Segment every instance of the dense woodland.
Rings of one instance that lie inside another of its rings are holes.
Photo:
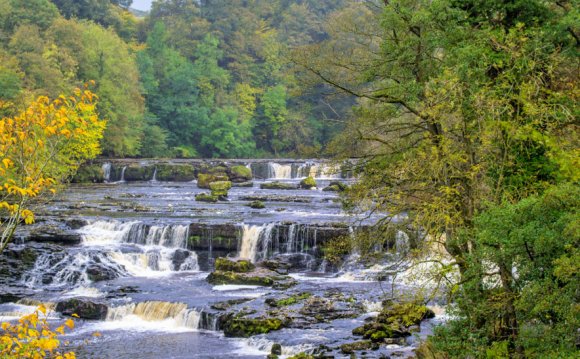
[[[451,317],[421,348],[418,355],[431,358],[577,358],[580,322],[580,253],[578,91],[580,32],[580,11],[577,0],[391,0],[375,1],[295,0],[157,0],[148,16],[139,19],[126,9],[131,1],[0,0],[0,99],[11,102],[0,108],[2,116],[11,116],[38,95],[56,96],[93,79],[100,117],[108,121],[102,144],[104,155],[136,157],[224,157],[319,156],[325,151],[343,159],[354,159],[358,181],[343,193],[344,204],[350,211],[381,213],[383,218],[366,238],[362,235],[326,249],[327,256],[341,258],[354,251],[368,258],[382,258],[390,231],[400,226],[418,233],[410,257],[434,265],[433,279],[442,286]],[[442,294],[428,290],[416,299],[426,303]]]
[[[324,19],[335,10],[344,7],[345,1],[176,1],[156,1],[148,17],[138,18],[127,9],[131,1],[90,0],[84,1],[56,0],[1,0],[0,8],[0,98],[21,105],[38,95],[55,97],[91,80],[97,82],[93,91],[100,97],[99,114],[109,122],[102,145],[104,155],[118,157],[258,157],[315,155],[343,128],[338,113],[352,104],[347,96],[337,96],[320,84],[303,87],[298,85],[296,72],[288,59],[290,48],[322,41],[328,36],[324,26]]]

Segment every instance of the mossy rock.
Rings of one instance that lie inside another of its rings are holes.
[[[283,328],[283,321],[277,318],[232,318],[224,323],[222,328],[226,337],[240,337],[245,338],[259,334],[265,334],[274,331],[279,330]]]
[[[101,165],[95,164],[85,164],[79,168],[74,176],[71,181],[73,183],[101,183],[105,182],[104,173]]]
[[[148,181],[152,179],[155,168],[151,166],[130,165],[126,167],[124,174],[124,180],[129,182],[136,181]]]
[[[213,194],[207,193],[200,193],[195,196],[196,201],[201,202],[214,203],[218,202],[218,196],[214,196]]]
[[[234,182],[244,182],[251,181],[253,178],[251,169],[246,167],[247,166],[238,165],[240,166],[234,166],[230,168],[229,169],[228,174],[229,172],[229,178]]]
[[[210,284],[219,285],[233,284],[242,285],[272,286],[273,286],[275,282],[273,278],[266,276],[261,276],[247,275],[244,273],[239,273],[228,271],[213,271],[207,278],[207,280]]]
[[[348,187],[347,185],[341,182],[335,181],[331,182],[330,182],[329,186],[326,187],[322,190],[325,191],[342,192],[346,190]]]
[[[248,260],[242,259],[238,260],[234,260],[227,258],[220,257],[215,260],[215,271],[228,271],[238,273],[246,273],[250,272],[255,269],[255,265]]]
[[[282,355],[282,348],[281,344],[277,343],[274,343],[272,346],[271,350],[271,354],[276,355]]]
[[[264,209],[265,207],[265,206],[264,202],[260,201],[253,201],[248,204],[248,206],[254,209]]]
[[[195,169],[193,166],[185,164],[160,164],[156,166],[157,173],[156,174],[156,179],[160,181],[187,182],[192,182],[195,178]]]
[[[222,197],[227,197],[228,193],[228,192],[232,187],[232,182],[228,181],[218,181],[214,182],[210,182],[209,185],[211,192],[213,196]]]
[[[372,350],[370,349],[375,350],[379,349],[379,348],[378,344],[376,344],[370,341],[366,340],[362,341],[360,341],[344,344],[340,346],[342,353],[347,354],[351,354],[355,352],[355,351]]]
[[[279,190],[294,190],[298,189],[298,187],[292,184],[284,183],[277,181],[273,181],[275,182],[264,183],[260,185],[261,190],[262,189]]]
[[[314,178],[310,176],[306,178],[302,180],[301,179],[300,185],[299,187],[303,189],[309,189],[316,188],[317,186],[317,184]]]
[[[313,294],[306,292],[302,293],[299,293],[299,294],[284,298],[280,299],[278,299],[270,298],[266,299],[265,303],[273,307],[281,307],[293,305],[298,303],[303,300],[310,298]]]
[[[388,324],[397,323],[403,326],[408,327],[420,324],[423,320],[435,317],[434,312],[423,305],[412,303],[383,303],[384,308],[377,318],[377,322]]]
[[[239,183],[234,182],[232,185],[233,187],[244,188],[251,188],[254,186],[254,182],[250,181],[246,181],[248,182],[237,182]]]
[[[202,173],[198,175],[197,181],[197,185],[199,188],[210,189],[210,185],[212,182],[225,181],[229,181],[229,178],[224,174],[220,175],[210,174],[206,174]]]
[[[227,167],[222,165],[220,165],[216,166],[208,167],[204,169],[204,173],[213,174],[213,175],[222,176],[227,176],[228,169]]]
[[[82,319],[95,320],[103,320],[107,317],[108,308],[105,304],[84,300],[73,298],[57,303],[56,307],[56,311],[68,316],[76,315]]]

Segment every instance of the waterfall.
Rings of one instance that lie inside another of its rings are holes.
[[[163,321],[172,326],[178,328],[182,327],[192,329],[199,329],[201,316],[199,312],[193,309],[188,309],[186,304],[182,303],[176,303],[157,301],[148,301],[135,304],[131,304],[115,307],[108,308],[106,321],[126,321],[136,317],[142,320],[153,322],[154,321]]]
[[[157,168],[155,167],[152,177],[151,182],[157,182],[157,178],[156,180],[157,174]]]
[[[261,241],[270,241],[272,231],[276,224],[273,223],[261,226],[244,224],[242,228],[242,242],[239,254],[240,258],[248,259],[254,262],[258,259],[262,259],[265,258],[265,253],[261,253],[258,257],[258,246]],[[262,246],[268,248],[265,244]]]
[[[199,271],[197,253],[187,250],[187,242],[189,234],[189,225],[183,225],[149,226],[140,222],[97,221],[79,229],[82,239],[82,244],[80,248],[64,252],[54,252],[42,254],[38,257],[32,270],[24,274],[22,280],[25,285],[31,288],[41,286],[58,288],[66,286],[86,286],[94,281],[107,280],[127,276],[156,276],[177,271]]]
[[[127,166],[125,166],[122,168],[121,175],[119,182],[126,182],[125,179],[125,173]]]
[[[268,164],[268,177],[272,179],[292,179],[292,166],[290,165],[283,165],[276,163],[271,162],[269,163]]]
[[[110,182],[111,173],[111,169],[112,167],[111,163],[107,162],[102,165],[102,169],[103,173],[104,182]]]

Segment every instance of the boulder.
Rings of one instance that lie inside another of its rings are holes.
[[[274,343],[272,346],[271,350],[271,354],[276,355],[282,355],[282,348],[281,344],[277,343]]]
[[[229,271],[237,273],[246,273],[250,272],[255,269],[255,265],[248,260],[244,259],[233,259],[220,257],[215,260],[215,271]]]
[[[344,344],[340,346],[342,353],[347,354],[351,354],[356,351],[371,350],[369,349],[375,350],[379,349],[379,345],[368,340],[363,340],[365,341],[360,341]]]
[[[198,188],[210,189],[210,183],[214,182],[223,181],[229,181],[229,178],[224,174],[214,175],[216,174],[207,174],[201,173],[200,175],[199,173],[197,180],[197,184]]]
[[[348,187],[347,185],[341,182],[337,181],[333,181],[326,187],[322,190],[325,191],[342,192],[346,190]]]
[[[228,174],[231,181],[237,183],[251,181],[253,178],[251,169],[246,167],[247,166],[239,165],[238,166],[234,166],[229,168],[228,170]]]
[[[252,285],[274,287],[272,288],[283,289],[288,288],[297,284],[296,280],[290,277],[281,275],[277,273],[264,268],[257,268],[250,272],[242,273],[227,271],[216,270],[208,275],[207,280],[210,284],[219,285],[233,284],[242,285]]]
[[[86,272],[88,277],[91,281],[95,282],[114,279],[119,277],[118,272],[113,269],[106,266],[101,265],[97,264],[92,264],[87,267]]]
[[[282,329],[284,324],[282,320],[277,318],[232,318],[226,321],[222,325],[222,329],[226,337],[241,337],[245,338],[259,334],[265,334],[273,331]]]
[[[155,168],[151,166],[130,165],[126,167],[124,174],[124,180],[129,182],[134,181],[148,181],[152,179]]]
[[[195,178],[195,169],[192,165],[184,164],[160,164],[156,166],[157,173],[156,174],[156,179],[159,181],[187,182],[192,182]]]
[[[236,183],[237,182],[232,183],[233,188],[234,187],[245,188],[252,188],[254,186],[254,182],[250,181],[246,181],[248,182],[244,182]]]
[[[102,183],[105,181],[104,172],[102,168],[102,165],[98,164],[84,164],[79,168],[74,176],[71,181],[73,183]]]
[[[86,300],[74,299],[70,299],[63,301],[59,302],[56,306],[56,311],[64,315],[71,316],[74,314],[78,315],[81,319],[96,320],[102,320],[106,319],[108,309],[106,305],[101,303],[98,303]]]
[[[200,202],[217,203],[219,198],[209,193],[200,193],[195,196],[196,201]]]
[[[265,208],[265,204],[261,201],[253,201],[248,204],[249,207],[255,209],[263,209]]]
[[[310,176],[301,180],[299,187],[302,189],[312,189],[317,187],[317,184],[314,178]]]
[[[210,181],[209,186],[211,190],[211,194],[218,197],[219,198],[227,197],[228,196],[228,192],[232,187],[232,182],[228,181],[214,181],[216,182],[211,182]]]

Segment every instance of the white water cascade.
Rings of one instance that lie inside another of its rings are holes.
[[[134,322],[137,326],[140,321],[153,322],[159,322],[159,326],[168,329],[175,329],[184,328],[197,330],[200,324],[201,314],[194,309],[189,309],[185,303],[176,303],[157,301],[148,301],[135,304],[131,304],[115,307],[108,308],[106,321],[111,322]]]
[[[125,172],[127,168],[127,166],[125,166],[122,168],[121,175],[119,182],[123,183],[124,181],[125,183]]]
[[[260,226],[256,225],[248,225],[244,224],[242,228],[242,241],[240,251],[238,257],[251,260],[253,262],[259,259],[263,259],[266,253],[258,253],[258,246],[263,240],[267,241],[271,239],[271,233],[275,226],[275,222],[269,224]],[[267,247],[265,244],[263,247]]]
[[[28,287],[47,286],[45,287],[84,286],[96,280],[112,279],[125,276],[149,276],[153,277],[170,273],[176,271],[199,271],[197,253],[187,250],[187,241],[189,234],[189,225],[150,226],[139,222],[97,221],[78,230],[82,237],[82,246],[74,250],[63,252],[52,252],[39,256],[33,269],[25,274],[23,281]]]
[[[105,182],[110,182],[111,172],[112,167],[111,163],[107,163],[109,162],[102,164],[103,177]]]
[[[271,162],[269,163],[268,164],[268,177],[271,179],[292,179],[292,167],[290,164],[286,165]]]

